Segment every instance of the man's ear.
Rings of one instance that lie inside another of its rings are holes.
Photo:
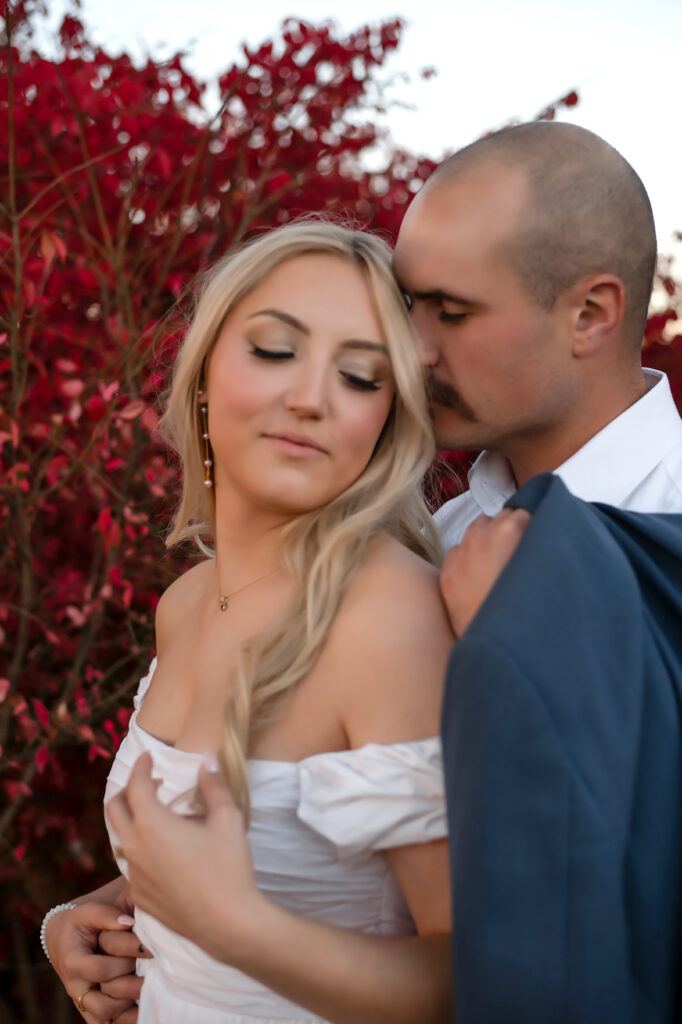
[[[624,285],[617,276],[609,274],[598,274],[582,280],[571,289],[572,306],[574,313],[572,352],[575,357],[580,358],[592,355],[611,339],[619,329],[625,312],[626,297]]]

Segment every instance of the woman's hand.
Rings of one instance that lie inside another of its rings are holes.
[[[256,886],[242,815],[213,763],[207,758],[199,771],[198,786],[206,808],[206,816],[200,820],[184,818],[160,804],[151,775],[153,759],[146,753],[139,757],[132,770],[127,787],[107,804],[107,813],[128,864],[131,893],[135,905],[153,915],[169,927],[195,942],[216,958],[232,962],[238,960],[248,928],[252,928],[260,910],[267,902]]]
[[[80,995],[88,1024],[106,1024],[114,1018],[120,1024],[134,1024],[137,1019],[137,1008],[134,1002],[139,997],[142,979],[134,975],[136,956],[149,955],[140,951],[139,941],[132,931],[133,919],[122,913],[120,907],[96,902],[83,902],[74,909],[55,915],[47,924],[46,941],[52,963],[70,997],[76,1004]]]
[[[445,557],[441,573],[441,591],[455,635],[460,637],[472,621],[514,553],[531,519],[530,514],[522,509],[504,509],[493,518],[481,515],[470,524],[460,544],[452,548]]]

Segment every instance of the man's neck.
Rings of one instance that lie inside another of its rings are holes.
[[[522,486],[527,480],[541,472],[554,471],[583,447],[597,434],[643,397],[647,391],[647,381],[643,374],[639,374],[638,378],[627,392],[612,396],[601,396],[598,407],[589,415],[587,410],[581,408],[572,418],[569,424],[564,422],[540,436],[536,435],[531,438],[525,438],[501,452],[508,459],[518,487]]]

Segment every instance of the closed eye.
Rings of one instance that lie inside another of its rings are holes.
[[[258,358],[273,360],[280,360],[293,358],[294,353],[289,350],[278,350],[264,349],[257,346],[252,342],[250,342],[251,348],[251,353]]]
[[[448,313],[443,310],[441,310],[438,315],[438,319],[444,323],[458,324],[464,321],[464,319],[469,315],[466,313]]]
[[[372,391],[379,390],[380,384],[376,381],[366,379],[344,371],[342,372],[342,376],[348,385],[359,390]]]

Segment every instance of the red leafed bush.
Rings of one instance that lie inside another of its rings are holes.
[[[66,17],[61,30],[62,56],[50,62],[31,49],[31,29],[39,6],[27,0],[15,6],[0,54],[0,257],[0,483],[3,544],[0,550],[0,740],[1,750],[0,893],[13,928],[0,934],[0,960],[17,964],[16,985],[0,993],[0,1019],[42,1021],[48,997],[26,978],[27,962],[45,963],[30,932],[46,907],[99,884],[112,870],[101,819],[102,784],[127,725],[131,696],[153,648],[153,618],[158,595],[183,565],[177,556],[165,556],[161,535],[178,488],[177,468],[155,436],[161,393],[185,312],[186,290],[200,269],[258,229],[281,224],[306,211],[331,211],[393,235],[406,202],[432,170],[434,162],[395,152],[380,175],[364,171],[359,157],[379,138],[366,113],[381,99],[380,66],[401,39],[398,20],[341,38],[330,28],[288,20],[277,39],[249,52],[220,78],[221,107],[212,118],[202,108],[202,87],[185,71],[181,57],[136,68],[125,54],[115,59],[91,43],[77,19]],[[173,323],[165,318],[177,302]]]
[[[393,149],[381,174],[365,171],[361,157],[380,137],[368,118],[383,102],[380,75],[386,56],[398,46],[402,28],[399,19],[341,37],[331,27],[286,21],[277,38],[249,52],[220,78],[221,106],[212,117],[203,108],[203,87],[185,70],[181,56],[136,67],[125,54],[114,58],[92,43],[76,17],[65,17],[61,30],[62,55],[53,62],[33,51],[30,32],[43,6],[34,0],[12,4],[0,50],[0,372],[0,756],[0,896],[10,928],[0,934],[0,962],[13,964],[12,983],[0,989],[0,1019],[41,1023],[60,997],[46,994],[53,980],[32,933],[46,907],[99,884],[112,873],[100,811],[104,777],[127,726],[132,695],[153,647],[153,617],[158,596],[183,565],[178,555],[164,555],[162,532],[178,489],[177,468],[155,436],[160,396],[182,326],[187,288],[201,268],[259,229],[281,224],[306,211],[334,212],[393,238],[406,205],[436,165],[431,160]],[[669,306],[652,318],[647,336],[652,359],[670,372],[682,399],[681,346],[661,343],[680,307],[679,288],[667,271],[661,282]],[[539,115],[547,118],[578,100],[571,92]],[[469,457],[453,457],[461,470]]]

